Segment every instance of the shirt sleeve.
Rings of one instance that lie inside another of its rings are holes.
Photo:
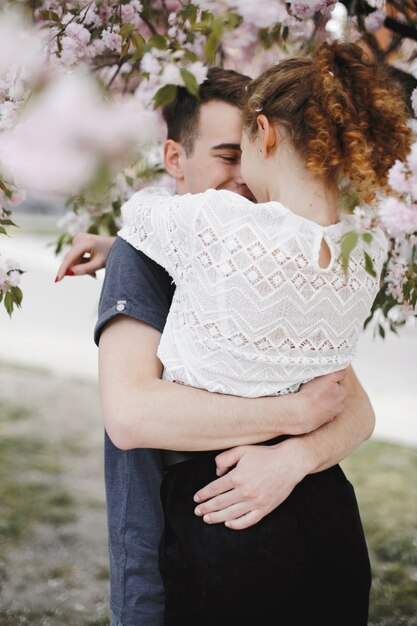
[[[111,248],[107,261],[105,277],[99,303],[98,321],[95,327],[94,338],[97,345],[102,331],[107,322],[119,315],[124,315],[148,323],[161,332],[163,331],[175,288],[169,275],[163,268],[141,252],[136,250],[118,236]]]
[[[189,239],[190,225],[195,214],[195,209],[201,200],[202,193],[191,196],[191,194],[173,196],[153,190],[142,190],[134,195],[122,208],[124,224],[118,235],[138,250],[140,250],[168,271],[176,283],[181,279],[189,263]]]

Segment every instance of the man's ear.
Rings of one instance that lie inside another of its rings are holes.
[[[168,174],[178,181],[183,180],[184,176],[184,161],[186,157],[184,150],[181,144],[173,140],[169,139],[164,143],[164,167]]]
[[[276,147],[279,138],[276,130],[274,126],[270,123],[268,119],[265,115],[262,114],[257,117],[258,130],[264,156],[267,156],[272,148]]]

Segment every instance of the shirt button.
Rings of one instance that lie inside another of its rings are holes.
[[[116,306],[116,310],[120,312],[126,309],[125,308],[126,301],[118,301]]]

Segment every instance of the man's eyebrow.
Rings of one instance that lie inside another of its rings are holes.
[[[240,144],[234,143],[223,143],[212,147],[211,149],[214,150],[224,150],[226,149],[231,150],[235,150],[240,152],[241,150]]]

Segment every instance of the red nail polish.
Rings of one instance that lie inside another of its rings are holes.
[[[58,280],[60,280],[58,275],[57,275],[54,282],[56,283],[60,281]]]
[[[73,273],[72,269],[69,268],[66,272],[65,275],[68,276],[75,276],[74,271]]]

